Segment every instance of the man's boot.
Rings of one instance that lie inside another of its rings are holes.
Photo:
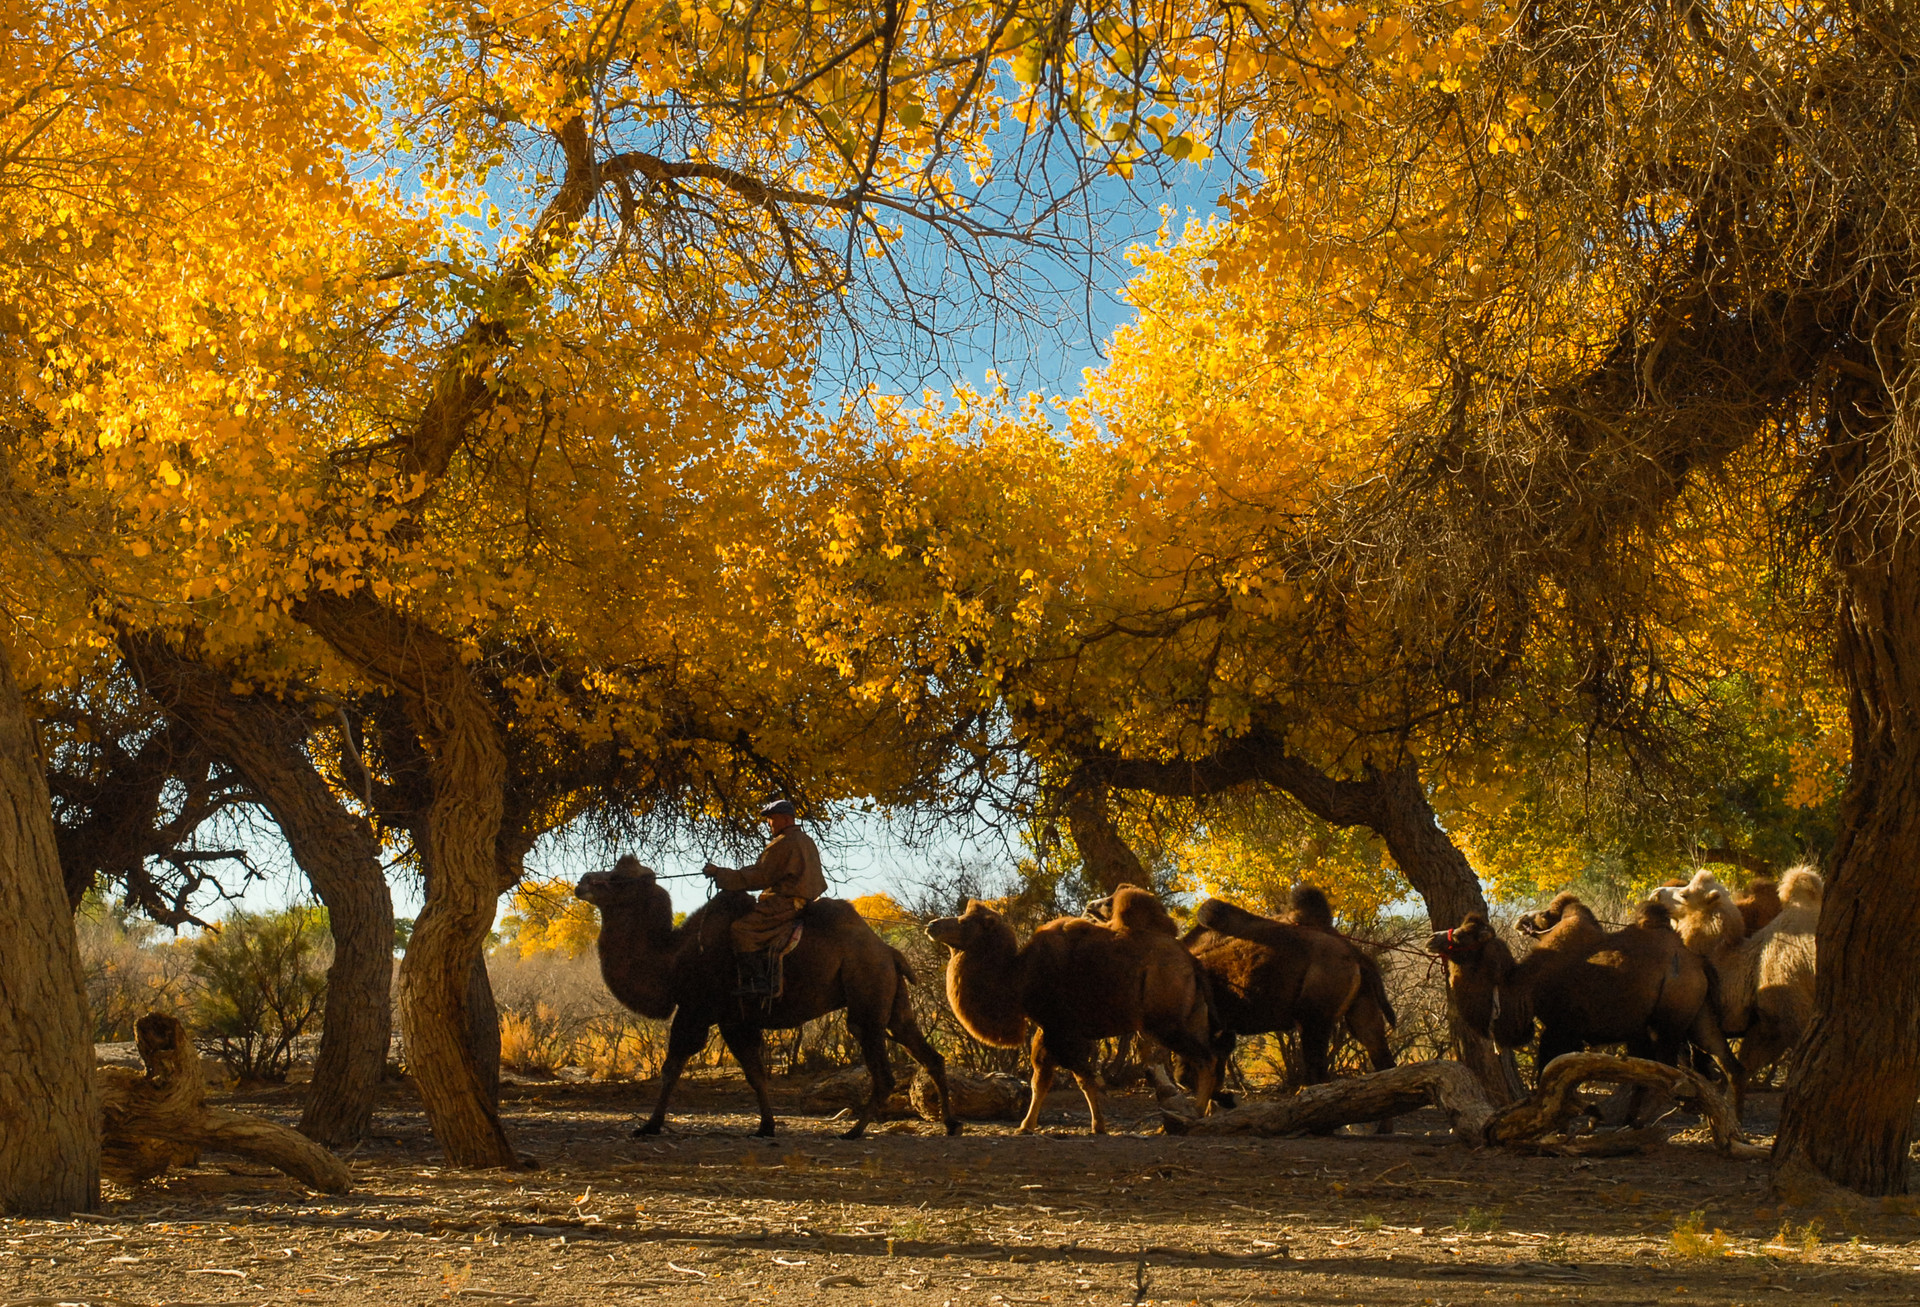
[[[773,971],[771,954],[765,950],[758,950],[751,953],[736,955],[737,984],[735,994],[742,999],[768,1000],[773,994]]]

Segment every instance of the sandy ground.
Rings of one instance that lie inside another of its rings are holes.
[[[32,1304],[545,1304],[704,1303],[937,1304],[941,1307],[1072,1304],[1827,1303],[1910,1302],[1920,1296],[1920,1220],[1892,1209],[1849,1217],[1780,1210],[1767,1196],[1763,1164],[1727,1160],[1684,1138],[1651,1156],[1593,1161],[1477,1153],[1447,1143],[1438,1119],[1408,1118],[1394,1136],[1259,1141],[1164,1138],[1145,1096],[1112,1098],[1113,1136],[1089,1138],[1078,1094],[1056,1092],[1043,1135],[1022,1139],[1004,1125],[981,1125],[952,1140],[913,1124],[849,1143],[791,1087],[781,1089],[782,1137],[753,1140],[749,1099],[735,1077],[685,1084],[670,1135],[632,1140],[630,1114],[651,1102],[650,1086],[515,1084],[504,1095],[510,1131],[537,1171],[472,1173],[444,1170],[410,1091],[395,1085],[369,1141],[351,1159],[359,1188],[344,1198],[313,1195],[272,1173],[218,1158],[132,1192],[112,1190],[100,1216],[71,1221],[0,1220],[0,1304]],[[240,1096],[232,1105],[293,1121],[296,1089]],[[1763,1095],[1748,1118],[1764,1126],[1778,1103]]]

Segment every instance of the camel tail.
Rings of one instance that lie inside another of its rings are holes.
[[[1375,960],[1362,954],[1360,958],[1363,986],[1379,1008],[1389,1029],[1397,1027],[1397,1014],[1389,998],[1382,971]]]
[[[892,956],[898,974],[909,984],[919,983],[917,974],[901,951],[888,945],[888,951]]]

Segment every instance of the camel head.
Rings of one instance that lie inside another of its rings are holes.
[[[654,870],[644,866],[632,854],[621,857],[611,871],[587,873],[575,886],[575,896],[602,909],[639,907],[649,905],[657,898],[666,899],[665,891],[659,886]]]
[[[1575,894],[1569,891],[1563,891],[1554,898],[1546,908],[1521,915],[1516,921],[1516,928],[1522,933],[1537,938],[1551,931],[1570,915],[1591,922],[1595,921],[1591,913]]]
[[[1448,961],[1448,986],[1469,1026],[1484,1035],[1493,1034],[1509,1043],[1520,1042],[1532,1019],[1532,1005],[1525,995],[1503,995],[1514,966],[1512,954],[1482,913],[1471,912],[1453,929],[1434,933],[1429,942],[1429,950]]]
[[[1484,913],[1470,912],[1456,928],[1432,933],[1428,945],[1429,951],[1452,962],[1469,967],[1488,953],[1489,949],[1500,947],[1500,942]]]
[[[1732,907],[1733,895],[1709,870],[1702,869],[1678,892],[1678,897],[1688,910],[1696,912],[1719,912]]]
[[[1017,951],[1017,938],[1012,926],[1002,914],[982,901],[969,899],[965,909],[959,916],[940,918],[928,923],[925,929],[929,937],[958,953],[999,947],[1009,953]]]

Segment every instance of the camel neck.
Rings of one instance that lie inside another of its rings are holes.
[[[984,1043],[999,1047],[1017,1046],[1024,1038],[1026,1016],[1021,999],[1021,972],[1019,952],[1010,932],[1004,937],[990,937],[954,954],[948,969],[948,998],[951,1006],[966,1028]]]
[[[664,1020],[671,1016],[675,1005],[671,994],[670,975],[677,932],[671,927],[671,919],[653,920],[658,914],[647,906],[637,905],[603,909],[598,951],[602,976],[610,991],[621,1003],[644,1016]]]

